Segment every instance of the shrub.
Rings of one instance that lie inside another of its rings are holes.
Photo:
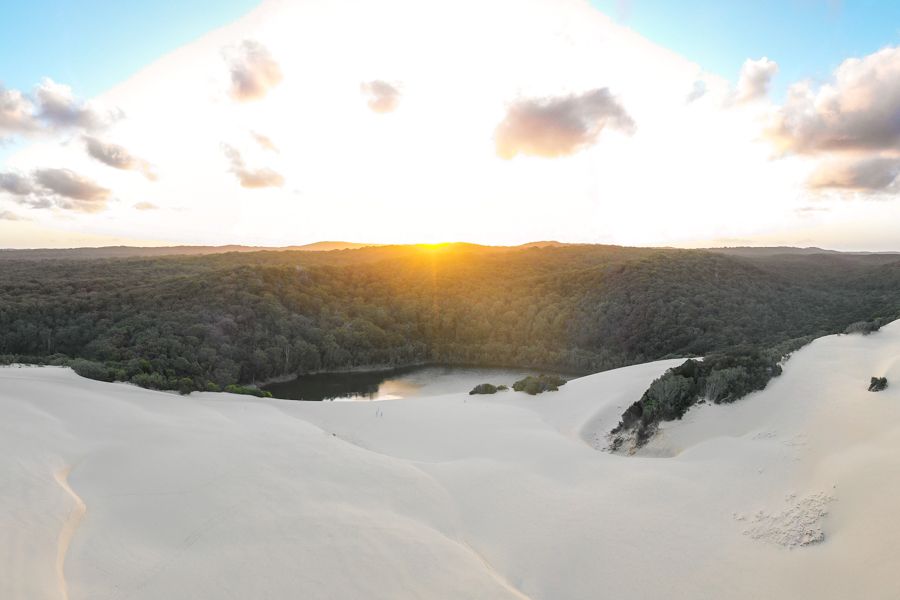
[[[250,395],[258,397],[267,397],[271,399],[272,395],[270,392],[253,387],[242,386],[240,385],[232,384],[225,387],[224,391],[227,393]]]
[[[168,381],[162,374],[156,372],[152,373],[139,373],[131,377],[130,382],[141,387],[152,389],[167,389]]]
[[[716,403],[732,402],[752,392],[764,389],[770,380],[782,373],[781,362],[812,338],[796,338],[766,349],[745,346],[718,353],[711,354],[701,361],[689,359],[682,364],[669,370],[651,384],[639,400],[631,405],[622,415],[619,423],[610,433],[615,435],[631,429],[635,434],[635,445],[639,447],[648,441],[656,430],[659,422],[681,418],[689,408],[704,398]],[[625,442],[620,435],[613,440],[612,450],[617,449]]]
[[[728,402],[732,400],[731,396],[738,387],[745,387],[743,383],[748,379],[748,373],[743,367],[732,367],[718,370],[711,373],[707,377],[705,381],[705,388],[704,392],[707,399],[715,403]]]
[[[512,387],[516,391],[524,391],[530,395],[534,395],[548,391],[557,391],[559,387],[566,383],[565,379],[557,375],[550,375],[542,374],[536,377],[534,376],[528,376],[521,380],[515,382]]]
[[[108,367],[102,363],[85,359],[77,358],[69,361],[69,366],[80,376],[91,379],[102,381],[113,381],[113,376]]]
[[[693,379],[677,374],[672,370],[653,382],[641,399],[643,409],[642,418],[645,423],[655,422],[661,420],[671,420],[681,418],[693,402],[696,395],[694,391],[695,384]]]
[[[887,388],[888,382],[886,377],[872,377],[867,391],[873,392],[877,392],[882,391]]]
[[[469,393],[469,395],[482,394],[493,394],[498,391],[498,387],[488,383],[484,383],[475,386]]]
[[[189,394],[196,389],[194,382],[191,378],[187,377],[181,377],[178,381],[177,389],[180,394],[185,395]]]
[[[846,327],[844,331],[845,334],[859,333],[866,335],[877,331],[890,320],[887,319],[879,318],[868,321],[861,321],[855,322]]]

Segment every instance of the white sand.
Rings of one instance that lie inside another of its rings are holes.
[[[149,599],[547,599],[744,598],[897,599],[900,591],[900,321],[873,335],[825,337],[795,355],[768,389],[729,406],[702,406],[670,425],[637,457],[622,457],[595,450],[621,413],[673,360],[637,366],[570,381],[560,392],[531,397],[511,392],[494,396],[455,395],[377,403],[304,403],[202,393],[186,397],[82,379],[62,368],[0,368],[0,600]],[[887,376],[892,386],[880,393],[866,392],[870,376]]]

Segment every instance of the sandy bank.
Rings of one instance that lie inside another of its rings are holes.
[[[573,380],[558,392],[532,397],[517,393],[477,397],[464,393],[433,398],[379,403],[306,403],[204,393],[184,397],[83,379],[62,368],[0,368],[0,598],[140,599],[269,598],[391,599],[416,598],[478,599],[715,598],[898,598],[900,591],[896,500],[900,493],[900,321],[871,336],[830,336],[796,353],[770,387],[730,406],[697,406],[682,421],[668,424],[638,457],[613,456],[596,449],[623,409],[675,360],[639,365]],[[893,386],[878,394],[865,391],[871,376],[887,376]],[[69,467],[67,487],[55,477]],[[56,569],[64,569],[64,590],[59,585]]]

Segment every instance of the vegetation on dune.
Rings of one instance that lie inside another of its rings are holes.
[[[256,252],[207,255],[79,260],[17,259],[13,252],[0,261],[0,362],[69,364],[84,376],[104,380],[129,381],[145,387],[184,391],[246,386],[283,376],[368,367],[393,367],[429,363],[505,366],[588,373],[666,357],[703,355],[738,348],[770,348],[788,339],[843,331],[852,323],[900,314],[900,259],[824,256],[742,258],[703,251],[586,246],[509,249],[464,245],[395,246],[328,252]],[[719,379],[740,378],[723,368]]]
[[[890,320],[886,318],[880,318],[869,321],[861,321],[855,322],[847,326],[844,331],[845,334],[861,333],[861,334],[866,335],[878,331],[883,325],[887,324]]]
[[[872,377],[867,391],[873,392],[877,392],[885,390],[888,386],[888,382],[886,377]]]
[[[486,383],[475,385],[475,387],[469,392],[469,395],[486,394],[495,394],[500,388],[492,384]]]
[[[729,403],[739,399],[752,392],[764,389],[770,380],[782,373],[781,363],[787,359],[791,353],[811,341],[810,336],[787,341],[774,347],[764,350],[752,347],[737,347],[724,352],[713,353],[700,360],[689,359],[682,364],[669,370],[653,382],[638,401],[632,404],[623,414],[619,423],[611,432],[611,448],[617,451],[630,443],[629,450],[642,446],[653,436],[660,422],[681,419],[688,409],[699,402]]]
[[[528,376],[514,383],[512,387],[514,391],[522,391],[530,395],[534,395],[548,391],[558,391],[559,387],[565,385],[566,381],[561,377],[557,375],[550,375],[542,374],[538,376]]]

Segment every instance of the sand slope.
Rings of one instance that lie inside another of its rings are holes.
[[[675,360],[651,363],[573,380],[559,392],[532,397],[510,392],[489,397],[461,395],[377,403],[306,403],[209,394],[181,396],[86,380],[58,368],[0,368],[0,599],[22,599],[397,599],[796,598],[900,598],[900,557],[895,550],[900,531],[900,321],[873,335],[824,337],[796,354],[767,389],[730,406],[700,406],[662,432],[638,457],[615,456],[598,450],[623,409]],[[894,386],[878,394],[866,392],[869,376],[886,375]]]

